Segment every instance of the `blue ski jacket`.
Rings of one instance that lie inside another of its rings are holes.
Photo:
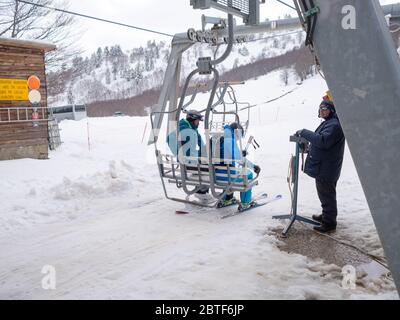
[[[176,130],[170,133],[167,138],[167,142],[169,146],[171,151],[174,155],[178,155],[178,148],[184,148],[185,155],[188,157],[200,157],[203,149],[205,145],[199,133],[197,128],[193,127],[189,121],[185,119],[181,119],[179,122],[179,140],[176,136]]]
[[[230,127],[230,125],[225,125],[224,130],[223,139],[220,144],[220,156],[222,160],[226,163],[230,160],[232,161],[231,165],[233,168],[236,164],[234,160],[242,161],[243,157],[242,153],[237,144],[238,142],[235,136],[235,130]],[[246,159],[247,168],[252,169],[255,165],[250,161]]]

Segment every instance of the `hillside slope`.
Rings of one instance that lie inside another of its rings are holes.
[[[99,49],[89,57],[75,57],[70,67],[64,66],[62,70],[49,73],[49,102],[51,106],[75,103],[91,103],[97,101],[124,99],[142,94],[145,90],[156,89],[161,86],[164,76],[170,51],[170,45],[164,42],[149,41],[146,47],[134,48],[124,53],[119,45]],[[248,43],[236,44],[229,58],[219,67],[219,71],[223,73],[236,67],[271,57],[275,57],[300,47],[304,40],[304,34],[299,30],[293,30],[282,33],[262,34],[250,38]],[[198,57],[203,56],[214,56],[215,48],[208,44],[196,44],[184,54],[182,62],[182,76],[186,75],[195,68]],[[226,46],[220,46],[218,54],[223,52]],[[258,41],[251,41],[259,38],[266,38]],[[276,36],[287,33],[291,33],[283,36]]]

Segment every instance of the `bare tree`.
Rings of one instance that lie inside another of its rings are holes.
[[[284,86],[287,86],[289,82],[289,76],[290,78],[289,70],[285,68],[281,71],[280,76],[281,81],[286,85]]]
[[[299,53],[294,65],[294,69],[297,76],[301,82],[307,78],[309,76],[310,76],[314,75],[315,71],[315,61],[312,55],[308,49],[303,45],[298,52]]]
[[[54,7],[64,9],[68,7],[69,3],[67,0],[60,1],[52,0],[30,0],[34,5],[14,0],[0,0],[0,36],[14,38],[30,40],[38,40],[50,42],[57,46],[57,50],[47,54],[46,59],[47,63],[51,66],[59,66],[64,62],[75,56],[80,52],[74,44],[78,35],[74,30],[75,18],[69,14],[42,7],[43,6]]]

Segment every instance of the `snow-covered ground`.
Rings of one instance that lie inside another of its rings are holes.
[[[295,254],[289,254],[278,249],[278,240],[268,231],[282,224],[272,219],[272,215],[289,213],[290,198],[286,180],[288,161],[295,146],[288,141],[289,135],[302,128],[314,129],[319,123],[316,109],[327,87],[321,78],[313,78],[298,86],[292,81],[286,88],[280,83],[278,71],[236,88],[239,100],[247,100],[253,104],[269,100],[295,88],[294,92],[277,101],[252,109],[251,130],[262,147],[250,157],[262,167],[260,185],[255,192],[284,195],[283,200],[230,219],[218,219],[223,213],[207,209],[194,209],[191,215],[176,215],[175,210],[189,209],[182,204],[165,200],[155,164],[153,147],[147,147],[146,140],[149,133],[149,119],[128,117],[94,118],[77,122],[65,121],[61,123],[63,144],[56,152],[51,152],[49,160],[21,160],[0,162],[0,197],[1,201],[0,224],[0,299],[69,299],[74,298],[101,299],[359,299],[399,299],[394,285],[382,279],[370,279],[370,285],[352,290],[342,289],[341,268]],[[339,220],[337,236],[377,255],[384,255],[350,155],[346,150],[343,172],[338,186]],[[321,211],[313,180],[302,174],[300,188],[299,211],[308,215]],[[57,290],[44,290],[41,285],[44,276],[41,272],[44,265],[55,266]],[[141,141],[147,124],[146,138]]]

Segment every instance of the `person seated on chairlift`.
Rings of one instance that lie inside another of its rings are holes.
[[[198,131],[200,121],[204,121],[203,115],[199,112],[195,110],[190,110],[186,112],[186,118],[181,119],[179,122],[179,135],[177,140],[176,131],[174,131],[168,135],[167,142],[173,154],[178,157],[178,161],[187,165],[187,169],[197,169],[198,160],[204,151],[206,147],[201,136]],[[198,199],[205,202],[210,201],[212,197],[208,194],[208,188],[202,188],[195,195]],[[194,167],[190,167],[191,164]]]
[[[194,110],[186,111],[186,118],[184,118],[179,121],[179,136],[177,140],[176,134],[176,130],[170,133],[167,138],[167,143],[171,151],[174,155],[178,157],[179,162],[187,164],[192,164],[192,163],[197,165],[196,161],[201,155],[202,150],[205,149],[205,145],[200,134],[199,135],[198,129],[200,122],[204,120],[203,115],[199,112]]]
[[[217,176],[216,181],[226,181],[238,183],[242,183],[244,179],[240,177],[237,177],[237,175],[242,176],[247,175],[248,182],[254,179],[253,171],[257,174],[259,174],[261,170],[259,166],[254,164],[246,158],[247,154],[247,151],[240,151],[238,144],[239,140],[244,137],[244,128],[238,123],[234,122],[229,125],[224,126],[224,133],[219,142],[221,165],[228,165],[234,169],[230,170],[230,175],[236,175],[235,177],[225,177]],[[240,193],[240,201],[239,208],[248,208],[256,203],[252,200],[252,188],[247,191]],[[223,200],[222,206],[226,206],[236,202],[235,201],[233,193],[230,193],[225,196]],[[247,172],[243,172],[243,168],[238,167],[234,160],[241,161],[245,161]],[[215,172],[218,173],[227,174],[229,170],[221,169],[216,169]]]

